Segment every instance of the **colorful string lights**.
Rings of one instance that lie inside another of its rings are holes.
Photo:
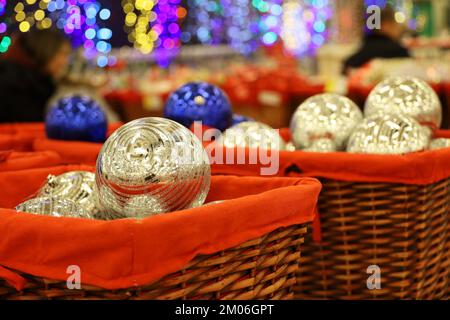
[[[83,46],[85,57],[90,60],[95,59],[98,66],[103,67],[113,64],[115,59],[109,56],[112,47],[109,41],[112,36],[112,30],[105,26],[111,15],[110,10],[103,7],[99,1],[91,0],[69,0],[65,1],[59,0],[52,0],[48,2],[47,10],[50,12],[50,17],[56,24],[57,28],[61,29],[71,37],[72,41],[75,46]]]
[[[303,9],[302,4],[295,0],[289,0],[284,2],[282,7],[283,11],[283,15],[282,18],[283,22],[281,36],[283,40],[284,46],[287,52],[296,55],[300,55],[306,53],[310,43],[311,39],[310,35],[302,18],[303,13]]]
[[[28,32],[31,28],[46,29],[54,25],[65,32],[71,38],[72,42],[75,47],[84,46],[84,54],[87,59],[96,60],[98,66],[103,67],[114,62],[114,58],[108,56],[112,48],[109,42],[112,36],[112,30],[106,27],[107,22],[111,15],[110,10],[102,7],[99,1],[91,0],[28,0],[17,2],[14,8],[14,18],[21,32]],[[100,24],[104,24],[105,26],[101,28]]]
[[[223,39],[224,25],[223,16],[223,8],[220,0],[187,0],[188,15],[185,26],[181,36],[182,43],[197,42],[204,44],[220,44]]]
[[[0,53],[4,53],[8,50],[11,43],[11,38],[5,34],[7,31],[7,24],[4,22],[0,22]],[[6,4],[7,4],[6,0],[0,0],[0,17],[1,17],[5,14],[6,10]]]
[[[184,9],[181,0],[121,0],[124,15],[125,29],[129,42],[143,54],[152,54],[161,66],[166,66],[178,53],[182,43],[222,44],[227,43],[238,52],[245,55],[253,53],[260,45],[269,46],[281,41],[288,53],[299,56],[311,54],[328,40],[330,33],[328,24],[333,15],[333,4],[328,0],[186,0]],[[27,32],[33,27],[45,29],[55,25],[70,36],[75,46],[83,46],[85,55],[89,59],[95,59],[98,65],[102,67],[112,63],[115,59],[110,58],[112,30],[106,26],[111,17],[111,11],[103,5],[107,1],[85,0],[19,0],[14,6],[13,19],[21,32]],[[0,41],[0,52],[5,52],[11,39],[2,37]],[[6,32],[9,23],[0,22],[0,36]],[[365,0],[365,4],[372,3],[384,3],[397,0]],[[0,16],[5,13],[6,0],[0,0]],[[397,19],[404,19],[399,13]]]
[[[146,54],[152,52],[155,46],[155,42],[159,39],[159,33],[153,28],[151,24],[156,21],[157,17],[156,13],[153,11],[154,5],[154,1],[150,0],[122,0],[122,7],[125,14],[125,30],[128,34],[128,40],[133,44],[135,48]]]
[[[283,21],[281,34],[285,48],[288,52],[297,56],[314,53],[317,49],[325,43],[329,35],[329,29],[326,25],[333,15],[333,12],[327,0],[289,0],[283,2],[282,8],[283,10]]]
[[[272,0],[268,1],[258,0],[253,0],[252,4],[260,13],[261,18],[259,24],[260,36],[260,40],[264,46],[271,46],[277,42],[281,33],[282,21],[282,17],[283,7],[282,9],[283,0]]]
[[[187,13],[186,9],[180,6],[181,0],[159,0],[156,2],[152,0],[125,0],[121,2],[125,16],[125,30],[128,34],[128,40],[133,43],[134,47],[143,53],[147,54],[154,52],[157,62],[162,66],[167,66],[171,60],[178,52],[181,45],[180,37],[181,33],[180,21],[185,18]]]
[[[153,27],[158,34],[158,41],[155,52],[155,57],[157,62],[160,66],[167,67],[172,59],[178,54],[181,43],[180,36],[181,38],[181,30],[179,22],[179,19],[183,19],[186,15],[186,11],[183,7],[179,7],[181,0],[158,0],[155,7],[155,12],[158,18],[155,25]]]
[[[259,29],[258,23],[259,21],[259,16],[257,11],[249,2],[249,0],[222,0],[223,12],[226,28],[226,38],[233,49],[238,52],[244,55],[249,55],[257,49],[259,45],[258,39]]]

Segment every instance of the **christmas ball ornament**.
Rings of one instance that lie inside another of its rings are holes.
[[[446,138],[439,138],[437,139],[433,139],[430,143],[430,149],[432,150],[439,149],[450,148],[450,139]]]
[[[61,98],[47,113],[45,124],[47,137],[51,139],[66,140],[72,140],[94,142],[104,142],[106,138],[107,128],[107,119],[105,113],[95,101],[87,96],[74,95]]]
[[[102,196],[102,203],[108,203],[108,208],[102,210],[97,213],[96,218],[103,220],[112,220],[120,218],[144,218],[150,215],[165,213],[171,210],[163,205],[165,204],[157,198],[150,195],[130,195],[124,202],[110,189],[102,185],[100,193]]]
[[[215,128],[223,131],[232,125],[232,109],[229,101],[226,95],[220,88],[205,82],[192,82],[184,85],[171,94],[164,108],[164,117],[180,123],[189,129],[194,121],[201,121],[203,125]]]
[[[99,210],[97,196],[95,190],[95,174],[91,172],[81,171],[75,171],[62,174],[58,176],[50,175],[48,176],[46,184],[38,191],[38,197],[54,197],[72,200],[86,211],[92,214],[96,214]]]
[[[389,154],[402,154],[424,150],[428,147],[430,138],[428,130],[423,127],[414,119],[403,114],[387,114],[385,115],[380,115],[367,118],[357,127],[351,136],[348,143],[347,151],[354,153]]]
[[[202,205],[208,193],[210,182],[210,169],[208,156],[201,143],[189,130],[176,122],[168,119],[158,118],[144,118],[127,123],[112,134],[104,144],[97,159],[96,176],[96,185],[99,201],[104,210],[105,218],[110,219],[129,217],[145,217],[150,215],[194,207]]]
[[[234,126],[240,123],[245,122],[254,121],[254,119],[241,115],[237,114],[233,114],[232,119],[232,126]]]
[[[285,150],[286,146],[284,141],[277,131],[269,126],[261,123],[251,121],[253,122],[243,122],[226,130],[217,140],[217,144],[230,148],[241,147],[255,148],[279,150]]]
[[[335,145],[336,150],[342,150],[345,146],[347,140],[353,130],[362,120],[362,113],[356,104],[349,99],[340,95],[327,93],[314,96],[308,99],[298,107],[291,120],[290,128],[293,137],[293,141],[297,149],[307,149],[312,147],[315,140],[319,140],[327,139],[332,140],[327,145]]]
[[[424,81],[420,79],[411,77],[390,77],[378,84],[369,95],[365,105],[364,116],[369,117],[376,114],[397,113],[402,113],[412,117],[418,121],[421,125],[425,125],[434,128],[439,128],[442,120],[442,109],[439,98],[433,89]]]
[[[16,211],[20,212],[24,212],[36,214],[47,215],[57,217],[64,217],[87,218],[92,219],[93,217],[90,213],[85,211],[83,207],[78,205],[77,203],[72,200],[56,197],[38,197],[29,200],[20,204],[16,207]]]
[[[321,138],[323,139],[318,139],[313,141],[310,147],[303,149],[303,151],[308,152],[326,153],[331,152],[336,152],[337,150],[336,145],[333,140],[325,138]]]

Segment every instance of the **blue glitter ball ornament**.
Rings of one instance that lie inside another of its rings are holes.
[[[184,85],[172,93],[165,105],[164,112],[164,117],[180,123],[189,129],[194,121],[202,121],[202,124],[211,127],[224,131],[232,125],[232,109],[229,101],[227,97],[221,89],[208,83],[202,82],[192,82]]]
[[[250,122],[255,120],[252,118],[237,114],[233,114],[232,119],[232,126],[236,125],[243,122]]]
[[[106,140],[107,128],[107,119],[105,114],[97,102],[86,96],[73,95],[61,98],[48,112],[46,118],[46,133],[48,138],[60,140],[70,140],[94,142],[103,142]]]

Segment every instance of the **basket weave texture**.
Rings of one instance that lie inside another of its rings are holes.
[[[248,241],[238,246],[210,255],[199,256],[192,260],[184,269],[166,276],[156,282],[143,286],[113,291],[85,285],[79,290],[69,290],[65,281],[45,279],[21,273],[28,281],[26,287],[20,293],[11,287],[4,281],[0,280],[0,299],[29,300],[56,299],[84,299],[88,300],[109,299],[131,299],[135,300],[146,299],[224,299],[238,299],[242,300],[255,299],[293,299],[299,266],[301,250],[307,230],[307,223],[278,229],[259,238]]]
[[[380,183],[347,182],[323,179],[323,189],[319,199],[319,212],[321,224],[322,242],[318,243],[307,237],[303,251],[296,290],[296,299],[444,299],[449,295],[448,283],[450,263],[450,243],[449,239],[450,227],[448,223],[450,202],[450,179],[446,179],[433,184],[423,185],[415,185]],[[368,273],[367,268],[373,265],[378,266],[380,271],[381,289],[368,290],[367,282],[372,273]]]

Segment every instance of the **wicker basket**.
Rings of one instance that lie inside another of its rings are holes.
[[[449,295],[450,235],[450,171],[448,166],[449,150],[399,156],[336,154],[328,155],[298,152],[280,153],[279,175],[295,177],[308,176],[319,177],[323,186],[318,203],[321,239],[317,238],[319,228],[306,237],[296,291],[296,299],[347,299],[351,300],[374,299],[446,299]],[[258,176],[262,166],[213,165],[213,173],[247,176]],[[375,276],[372,265],[380,268],[381,288],[369,289]]]
[[[0,299],[32,300],[51,299],[85,299],[89,300],[106,299],[233,299],[245,300],[250,299],[294,299],[294,288],[296,284],[296,275],[299,269],[299,264],[301,249],[307,229],[307,224],[278,229],[261,237],[240,245],[212,255],[199,256],[190,262],[183,270],[169,275],[154,283],[140,287],[111,291],[91,286],[83,285],[81,290],[69,290],[66,286],[66,282],[45,279],[21,273],[28,281],[24,291],[18,292],[0,279]]]
[[[345,182],[323,179],[323,190],[319,199],[319,210],[323,242],[318,243],[307,237],[303,251],[296,292],[296,299],[440,299],[446,298],[448,289],[450,250],[448,238],[449,229],[448,222],[450,191],[450,179],[426,186],[401,184]],[[369,265],[378,265],[381,271],[381,289],[368,290],[367,281],[371,274],[366,273]]]

